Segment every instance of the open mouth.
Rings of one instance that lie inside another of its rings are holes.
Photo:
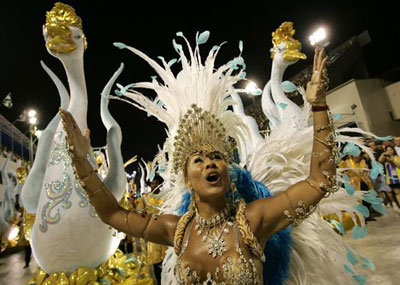
[[[209,174],[208,173],[206,180],[211,184],[215,184],[219,182],[220,178],[219,174],[214,172]]]

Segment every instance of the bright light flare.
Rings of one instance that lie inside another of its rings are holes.
[[[10,230],[9,234],[8,235],[8,240],[11,241],[12,241],[18,236],[19,232],[19,227],[14,225]]]
[[[36,116],[37,114],[36,110],[32,109],[27,112],[29,113],[27,113],[29,118],[32,118]]]
[[[29,124],[33,125],[37,124],[37,120],[38,122],[37,117],[30,117],[29,120]]]
[[[316,30],[309,38],[311,45],[316,45],[322,42],[327,38],[327,34],[325,29],[324,28],[320,28]]]
[[[251,93],[255,92],[258,88],[256,84],[257,83],[255,83],[252,81],[250,81],[245,88],[249,93]]]

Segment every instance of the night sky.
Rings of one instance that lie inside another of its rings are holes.
[[[329,51],[352,37],[368,29],[372,41],[364,50],[371,76],[376,76],[400,66],[400,36],[398,18],[400,5],[385,1],[190,1],[175,4],[171,1],[63,1],[73,6],[83,21],[84,32],[88,41],[88,48],[85,53],[85,69],[89,100],[88,125],[92,132],[92,146],[101,146],[105,144],[106,132],[100,119],[100,93],[104,86],[121,62],[125,62],[125,69],[117,82],[124,85],[150,79],[155,73],[145,62],[128,51],[115,48],[112,42],[121,42],[135,47],[152,57],[163,56],[168,60],[177,56],[171,44],[176,32],[181,31],[194,44],[196,31],[210,30],[211,35],[207,43],[201,46],[205,53],[214,45],[228,41],[221,51],[216,64],[223,64],[238,55],[238,41],[243,40],[244,46],[243,56],[247,65],[247,78],[254,80],[261,89],[268,81],[271,65],[269,50],[271,46],[271,33],[284,21],[293,21],[296,31],[295,38],[301,41],[308,59],[288,68],[285,77],[289,78],[311,63],[313,49],[308,42],[308,36],[321,25],[328,29],[330,40]],[[41,67],[39,61],[43,60],[68,86],[62,64],[46,52],[41,28],[45,21],[45,12],[51,9],[56,1],[3,1],[0,13],[1,34],[0,71],[0,89],[1,101],[11,90],[14,105],[11,110],[1,106],[0,113],[12,123],[25,108],[32,107],[39,112],[39,129],[43,129],[59,109],[59,96],[53,83]],[[123,136],[122,152],[125,161],[136,154],[150,160],[161,142],[166,138],[162,123],[125,103],[113,100],[110,104],[110,110],[122,128]],[[16,124],[24,133],[28,127],[22,123]],[[174,65],[176,71],[180,65]]]

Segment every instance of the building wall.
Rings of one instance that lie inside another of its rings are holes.
[[[370,131],[370,125],[369,127],[367,116],[363,107],[355,81],[351,80],[333,89],[328,93],[327,98],[327,102],[330,107],[332,114],[343,114],[344,120],[339,122],[339,126],[349,122],[349,120],[353,120],[350,114],[354,114],[357,119],[356,122],[359,127],[367,131]],[[355,104],[357,106],[354,110],[350,107]]]
[[[362,129],[369,131],[379,136],[395,135],[400,135],[400,121],[393,120],[391,113],[392,109],[393,109],[387,96],[387,92],[383,86],[383,82],[379,79],[366,79],[364,80],[352,80],[332,90],[328,93],[327,100],[333,114],[334,113],[349,114],[354,113],[355,120]],[[350,109],[353,104],[357,106],[354,110]]]
[[[399,120],[400,120],[400,82],[397,82],[385,87],[384,89],[388,98],[389,103],[390,103],[392,114],[394,119]]]
[[[365,80],[356,80],[357,89],[358,89],[363,106],[369,122],[371,132],[372,132],[380,136],[395,135],[400,135],[400,122],[393,120],[391,113],[391,106],[384,88],[383,83],[380,79],[369,79]]]

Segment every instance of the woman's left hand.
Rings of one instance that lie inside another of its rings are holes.
[[[61,116],[63,126],[66,133],[67,141],[70,149],[74,156],[74,160],[78,160],[85,159],[90,147],[90,131],[87,129],[85,129],[83,134],[76,122],[71,113],[67,111],[60,108],[59,112]]]
[[[306,93],[306,97],[307,101],[313,105],[326,105],[326,91],[329,81],[327,74],[326,67],[327,58],[325,55],[325,50],[317,47],[315,50],[314,60],[313,67],[313,71],[311,81],[307,83]]]

